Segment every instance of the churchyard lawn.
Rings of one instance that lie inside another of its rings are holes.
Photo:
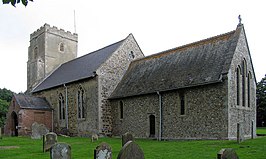
[[[247,140],[239,144],[235,141],[215,140],[189,141],[161,141],[161,142],[154,140],[137,139],[136,142],[142,149],[144,151],[145,159],[173,159],[177,158],[182,159],[215,159],[219,150],[223,148],[234,148],[240,159],[266,159],[266,136],[251,140]],[[0,159],[49,159],[49,152],[43,153],[42,150],[42,139],[34,140],[29,137],[5,137],[4,135],[3,139],[0,139]],[[115,138],[101,138],[97,141],[91,142],[90,138],[71,137],[58,137],[58,142],[64,142],[70,144],[71,146],[72,159],[87,159],[85,158],[93,159],[93,150],[102,142],[107,142],[112,148],[113,158],[116,159],[119,152],[121,148],[121,139]]]
[[[266,136],[266,127],[261,127],[257,128],[257,134],[264,135]]]

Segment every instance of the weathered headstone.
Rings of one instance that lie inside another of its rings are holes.
[[[133,141],[128,141],[122,148],[120,151],[118,156],[117,159],[144,159],[144,154],[140,147]]]
[[[235,149],[229,148],[225,148],[227,149],[222,149],[218,152],[217,157],[217,159],[239,159],[239,158],[235,151],[233,150]]]
[[[133,141],[134,139],[132,134],[128,132],[122,135],[122,146],[123,146],[129,141]]]
[[[65,143],[57,143],[53,145],[50,150],[50,159],[71,159],[71,149],[70,145],[69,145]]]
[[[44,135],[48,133],[49,131],[45,126],[44,124],[39,124],[36,122],[35,121],[32,125],[32,131],[31,138],[34,139],[41,139],[43,136]]]
[[[54,133],[54,132],[51,132],[47,133],[47,134],[43,136],[43,152],[45,152],[49,150],[50,150],[50,149],[53,145],[57,143],[57,134]]]
[[[242,124],[238,123],[237,124],[237,142],[239,143],[243,141],[244,141],[244,137]]]
[[[108,144],[103,142],[104,143],[102,143],[96,147],[96,149],[94,151],[94,159],[112,159],[112,152],[111,148]]]

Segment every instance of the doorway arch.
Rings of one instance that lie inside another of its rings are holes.
[[[155,116],[154,115],[150,115],[149,118],[150,132],[149,138],[150,137],[155,137]]]
[[[10,135],[14,136],[18,136],[18,117],[16,113],[14,112],[13,111],[11,115],[12,121],[11,130],[12,134]]]

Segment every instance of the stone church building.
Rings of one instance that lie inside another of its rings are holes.
[[[105,135],[118,136],[126,132],[132,132],[136,137],[145,138],[172,139],[236,139],[238,129],[245,138],[255,136],[256,124],[256,83],[254,71],[245,33],[244,26],[239,24],[236,30],[203,40],[145,57],[132,34],[117,42],[85,55],[77,58],[77,51],[78,35],[45,24],[31,35],[28,57],[27,96],[44,99],[49,103],[51,115],[51,129],[57,133],[64,133],[75,136],[81,136],[94,133]]]
[[[112,108],[113,123],[112,128],[113,135],[120,135],[126,132],[132,132],[135,136],[143,138],[153,137],[161,139],[237,139],[237,126],[242,138],[250,138],[256,136],[256,81],[254,71],[244,28],[243,24],[238,24],[236,30],[203,40],[172,49],[166,51],[133,61],[130,65],[126,73],[110,97]]]

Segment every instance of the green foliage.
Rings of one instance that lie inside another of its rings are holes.
[[[13,92],[12,91],[5,88],[1,89],[0,87],[0,99],[5,100],[8,102],[10,102],[12,100]]]
[[[7,101],[0,99],[0,127],[3,127],[4,125],[5,120],[6,118],[6,114],[8,110],[8,107],[9,103]]]
[[[266,74],[265,76],[261,81],[257,83],[257,90],[256,94],[257,98],[257,126],[266,126]]]
[[[140,146],[144,153],[146,159],[176,159],[174,158],[183,159],[213,159],[217,158],[217,153],[223,148],[234,148],[240,159],[265,159],[266,153],[266,137],[261,137],[251,140],[247,140],[239,144],[235,141],[221,140],[212,140],[190,141],[162,141],[160,142],[155,140],[141,139],[136,139],[136,143]],[[42,150],[42,140],[33,140],[28,137],[4,137],[0,142],[0,158],[11,159],[27,159],[32,158],[45,159],[49,158],[49,152],[43,153]],[[121,148],[121,139],[117,138],[100,138],[99,140],[92,143],[89,138],[71,137],[67,138],[63,137],[58,137],[58,142],[63,142],[68,143],[71,147],[72,158],[77,159],[82,159],[86,158],[93,159],[93,154],[95,147],[102,142],[106,142],[111,146],[112,150],[112,158],[116,158]],[[13,148],[5,149],[1,148],[1,146],[17,146]]]
[[[13,92],[5,88],[1,89],[0,87],[0,127],[3,127],[5,122],[6,116],[6,112],[7,114],[9,104],[12,99],[13,93]]]
[[[28,3],[28,0],[6,0],[2,0],[3,4],[7,4],[11,3],[15,8],[16,4],[20,3],[20,1],[21,1],[24,6],[27,6]],[[29,1],[33,1],[34,0],[29,0]]]

